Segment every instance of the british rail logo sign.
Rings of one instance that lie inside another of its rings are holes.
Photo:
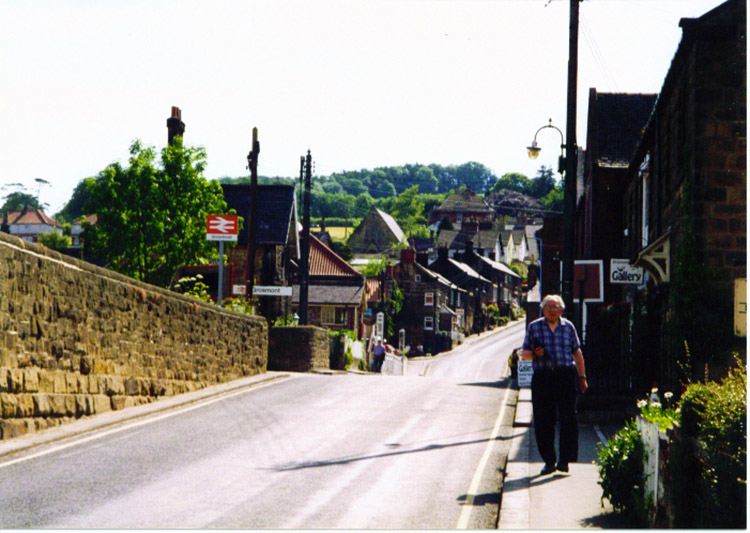
[[[234,215],[207,215],[206,222],[206,239],[216,241],[237,241],[238,235],[238,216]]]

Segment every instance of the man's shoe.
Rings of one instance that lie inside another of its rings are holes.
[[[561,472],[567,472],[569,471],[569,467],[568,463],[558,463],[556,467],[557,470]]]
[[[540,475],[545,475],[553,473],[555,470],[555,465],[553,464],[546,464],[542,469],[540,473]]]

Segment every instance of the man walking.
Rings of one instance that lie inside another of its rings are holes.
[[[562,316],[564,303],[560,295],[548,295],[541,301],[542,317],[530,323],[524,340],[522,358],[533,359],[532,400],[535,433],[538,449],[545,463],[540,475],[550,474],[555,471],[568,472],[570,462],[576,462],[578,455],[578,430],[576,408],[578,391],[585,393],[588,387],[585,371],[585,365],[578,335],[574,325]],[[555,425],[558,420],[560,424],[559,459],[556,464],[555,437]]]

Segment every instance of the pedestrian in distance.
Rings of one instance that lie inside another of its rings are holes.
[[[577,397],[588,389],[584,360],[578,335],[573,323],[562,317],[565,306],[560,295],[548,295],[541,301],[542,317],[529,324],[523,346],[522,358],[532,359],[533,371],[531,389],[534,426],[537,446],[545,464],[540,475],[550,474],[556,471],[569,472],[569,463],[578,461]],[[555,449],[556,422],[560,423],[559,457]]]
[[[381,372],[382,366],[384,362],[386,350],[385,346],[383,344],[381,339],[378,339],[376,344],[373,348],[373,366],[372,370],[375,372]]]

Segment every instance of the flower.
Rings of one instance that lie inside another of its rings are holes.
[[[645,408],[648,404],[648,402],[644,399],[642,399],[637,402],[637,406],[640,410],[641,409]]]
[[[673,393],[668,391],[664,393],[664,397],[666,400],[670,400],[673,396]]]

